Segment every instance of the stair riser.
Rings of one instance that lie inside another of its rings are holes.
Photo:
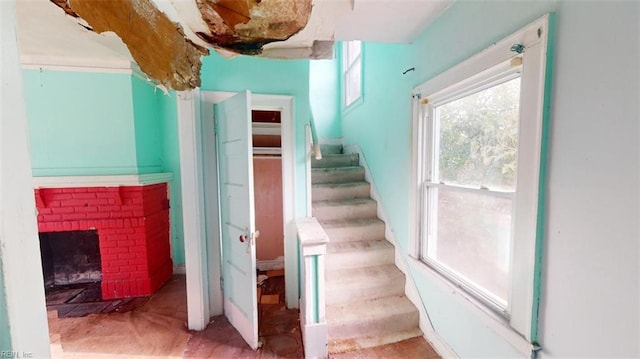
[[[368,267],[378,265],[394,264],[394,247],[390,248],[382,248],[378,250],[362,252],[340,253],[327,253],[326,258],[326,271],[354,268]]]
[[[332,154],[342,154],[343,149],[342,145],[331,145],[321,144],[320,147],[321,151],[323,155]]]
[[[346,303],[356,301],[360,301],[381,298],[387,296],[399,296],[404,294],[404,280],[397,280],[393,281],[390,280],[386,281],[376,281],[372,286],[369,282],[367,286],[351,285],[327,286],[326,291],[326,301],[327,305],[332,305],[340,303]]]
[[[312,184],[333,183],[338,183],[351,182],[364,181],[364,169],[360,169],[348,170],[338,170],[316,171],[312,171]]]
[[[380,346],[395,343],[417,337],[422,337],[423,333],[417,328],[408,331],[396,332],[381,336],[357,338],[335,339],[328,340],[328,350],[330,354],[334,354]]]
[[[368,198],[370,193],[370,187],[368,183],[367,184],[363,184],[351,186],[325,187],[316,187],[312,189],[312,197],[314,201],[333,200],[349,199],[360,198]]]
[[[407,313],[392,314],[386,317],[374,319],[368,319],[364,318],[361,320],[349,323],[344,323],[336,324],[328,323],[328,335],[329,339],[343,338],[352,338],[372,336],[378,336],[400,331],[410,330],[418,326],[419,316],[417,309]]]
[[[331,155],[323,156],[322,160],[317,160],[314,158],[312,158],[311,163],[311,168],[327,168],[342,167],[357,166],[359,163],[358,154],[351,154],[349,155]]]
[[[317,218],[320,221],[347,220],[352,219],[359,219],[375,217],[377,216],[377,208],[375,202],[369,202],[365,203],[352,204],[338,205],[313,205],[313,216]]]
[[[385,232],[384,224],[380,222],[378,223],[371,224],[364,226],[354,226],[334,228],[323,227],[332,242],[341,242],[360,241],[380,238],[384,238]]]

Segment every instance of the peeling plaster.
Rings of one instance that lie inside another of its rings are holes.
[[[123,40],[141,70],[164,86],[178,91],[191,89],[200,86],[201,56],[208,54],[208,50],[195,44],[186,38],[182,27],[178,24],[173,22],[149,0],[113,0],[105,1],[83,0],[68,0],[68,4],[72,10],[89,24],[95,32],[100,33],[107,31],[113,31]]]
[[[62,9],[63,9],[66,14],[76,18],[80,16],[72,10],[67,0],[51,0],[52,4],[53,3]]]
[[[113,31],[123,40],[141,70],[164,86],[176,90],[192,89],[200,85],[200,56],[208,54],[208,49],[194,42],[203,41],[228,58],[236,54],[262,55],[264,45],[278,41],[284,41],[304,29],[310,19],[312,7],[311,0],[193,0],[197,12],[184,4],[179,9],[190,14],[187,24],[198,26],[185,29],[181,25],[185,21],[173,22],[167,14],[158,8],[155,0],[112,0],[106,1],[84,0],[49,0],[70,15],[86,22],[87,28],[98,33]],[[301,49],[288,49],[279,53],[273,50],[267,51],[263,55],[288,58],[315,58],[326,55],[328,45],[318,41],[313,47]],[[188,35],[193,36],[192,29],[199,38],[191,42]]]
[[[199,32],[198,35],[214,47],[220,47],[237,53],[249,55],[257,55],[261,54],[263,46],[274,41],[282,41],[286,40],[303,29],[309,21],[312,7],[310,0],[195,0],[205,22],[209,27],[210,33]]]

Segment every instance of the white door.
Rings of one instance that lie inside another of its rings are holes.
[[[224,309],[225,315],[253,350],[258,349],[258,323],[256,289],[256,258],[255,241],[256,237],[254,203],[251,122],[251,93],[247,91],[238,94],[220,103],[215,106],[215,118],[217,122],[219,169],[220,203],[222,254],[222,266]]]

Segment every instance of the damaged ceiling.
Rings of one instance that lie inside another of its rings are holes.
[[[23,63],[36,62],[43,57],[51,58],[72,57],[81,63],[98,54],[97,66],[106,61],[121,63],[128,54],[147,76],[169,89],[184,90],[200,86],[201,57],[213,49],[228,57],[238,54],[282,58],[331,58],[333,54],[333,41],[356,39],[381,42],[409,42],[430,22],[447,8],[454,0],[314,0],[257,0],[112,0],[106,1],[84,0],[23,0],[18,5],[19,34]],[[50,23],[67,31],[63,34],[43,29],[42,23]],[[79,43],[81,38],[94,43],[86,48]],[[52,48],[52,44],[61,44],[60,49],[45,50],[41,47]],[[44,21],[38,22],[37,14],[49,17]],[[51,22],[54,11],[57,18]],[[39,37],[50,37],[49,41]]]

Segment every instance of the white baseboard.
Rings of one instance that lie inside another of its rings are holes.
[[[181,265],[175,265],[173,268],[173,274],[187,275],[186,274],[186,269],[184,264],[179,264]]]
[[[423,331],[425,340],[429,343],[434,350],[444,359],[458,359],[459,357],[457,353],[441,338],[437,332],[433,331]]]
[[[457,358],[459,357],[441,337],[437,333],[434,329],[423,303],[414,280],[408,269],[408,263],[402,253],[385,211],[370,170],[365,157],[359,146],[355,144],[345,145],[343,150],[345,154],[359,154],[360,164],[365,169],[365,179],[370,185],[370,195],[377,203],[377,215],[385,224],[385,238],[395,247],[395,264],[405,275],[405,296],[415,305],[419,312],[419,327],[422,331],[425,338],[439,354],[442,358]]]

